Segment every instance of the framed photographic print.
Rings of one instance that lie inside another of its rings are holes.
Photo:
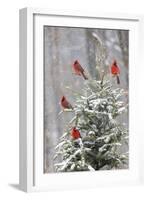
[[[140,112],[140,99],[138,94],[141,83],[137,73],[142,63],[142,47],[143,23],[142,16],[138,16],[115,14],[82,12],[76,11],[72,12],[56,11],[49,11],[45,9],[39,9],[25,8],[20,10],[20,188],[27,192],[59,189],[86,188],[111,185],[115,185],[138,184],[143,182],[143,131],[141,125]]]

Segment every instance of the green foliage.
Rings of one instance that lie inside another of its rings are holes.
[[[121,147],[127,139],[128,132],[124,126],[118,122],[119,116],[123,114],[128,106],[124,105],[123,98],[124,91],[120,88],[114,89],[109,81],[104,80],[100,81],[92,80],[87,80],[83,89],[83,94],[77,96],[76,102],[73,111],[74,116],[69,123],[68,129],[67,130],[60,139],[59,143],[56,148],[55,161],[58,157],[62,162],[55,163],[55,168],[57,172],[84,171],[92,171],[97,170],[108,169],[123,168],[127,160],[127,152],[122,152]],[[73,139],[70,134],[72,127],[76,127],[80,131],[82,138],[77,139]]]

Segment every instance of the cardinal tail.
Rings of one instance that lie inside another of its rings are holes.
[[[71,106],[72,111],[73,109],[73,107]]]
[[[88,78],[84,73],[83,71],[82,73],[81,73],[84,79],[87,80],[88,80]]]
[[[117,84],[120,84],[120,79],[118,75],[116,76],[117,80]]]
[[[73,108],[71,104],[70,103],[69,108],[73,110]]]

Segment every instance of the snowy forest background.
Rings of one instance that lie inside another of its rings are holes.
[[[84,68],[87,73],[93,78],[98,79],[100,78],[100,73],[103,69],[107,75],[115,86],[116,78],[115,80],[111,77],[110,72],[110,67],[114,59],[116,59],[121,71],[120,78],[121,83],[119,87],[123,88],[127,94],[128,90],[128,63],[129,55],[128,57],[129,47],[128,48],[129,40],[129,32],[126,30],[118,30],[96,29],[80,28],[58,27],[53,27],[45,26],[44,29],[44,172],[47,173],[54,172],[54,162],[53,158],[55,153],[55,147],[59,141],[59,139],[63,133],[66,127],[67,123],[71,117],[71,113],[66,113],[66,115],[62,115],[58,116],[59,112],[61,111],[60,100],[63,95],[66,95],[67,99],[74,105],[74,96],[72,95],[72,91],[79,91],[83,84],[83,80],[81,77],[73,76],[71,67],[74,61],[78,60]],[[128,127],[128,114],[126,113],[120,118],[120,122],[125,122]],[[126,95],[124,101],[128,102],[128,95]],[[126,151],[128,147],[124,145],[123,147]]]

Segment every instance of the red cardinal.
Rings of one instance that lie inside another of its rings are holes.
[[[71,131],[71,135],[73,139],[76,139],[81,138],[81,134],[80,134],[79,130],[74,127],[73,128]]]
[[[120,75],[120,70],[117,64],[116,60],[115,59],[111,67],[111,72],[115,77],[116,75],[117,80],[117,84],[120,84],[119,73]]]
[[[61,102],[61,106],[65,109],[73,109],[73,108],[64,95],[63,97],[62,95]]]
[[[78,61],[77,59],[73,64],[73,70],[77,76],[78,75],[81,76],[81,74],[86,81],[88,79],[84,72],[84,70]]]

